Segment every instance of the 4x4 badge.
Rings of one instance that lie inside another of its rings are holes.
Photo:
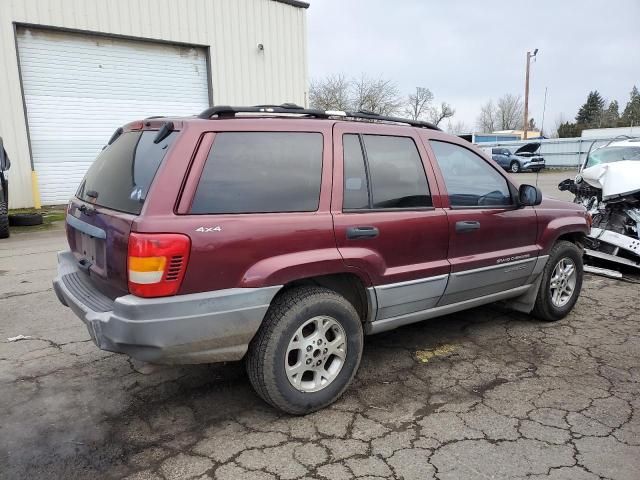
[[[222,231],[222,228],[220,226],[210,227],[204,227],[202,226],[196,229],[197,232],[218,232]]]

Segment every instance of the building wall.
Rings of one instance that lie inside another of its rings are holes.
[[[0,133],[12,162],[10,177],[10,209],[33,206],[29,147],[15,41],[15,24],[23,24],[196,45],[209,47],[213,104],[246,105],[291,102],[307,106],[307,81],[306,9],[273,0],[0,0]],[[257,49],[259,42],[265,46],[263,52]]]
[[[586,129],[581,132],[581,138],[589,139],[596,138],[614,138],[618,136],[640,137],[640,126],[631,126],[627,127],[608,128],[590,129]]]

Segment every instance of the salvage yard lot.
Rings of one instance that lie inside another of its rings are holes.
[[[334,406],[305,417],[286,416],[265,405],[252,391],[241,364],[168,367],[141,366],[120,355],[100,351],[92,344],[82,323],[57,301],[51,288],[56,251],[66,247],[63,230],[58,228],[32,233],[16,233],[0,247],[0,478],[175,478],[264,479],[329,478],[475,479],[480,478],[637,479],[640,471],[640,315],[637,308],[639,285],[586,275],[582,297],[569,317],[555,324],[543,323],[494,305],[460,313],[367,338],[361,367],[354,383]],[[541,174],[540,180],[551,184],[574,174]],[[11,343],[6,339],[19,335],[31,337]],[[522,174],[517,181],[531,182],[530,174]]]

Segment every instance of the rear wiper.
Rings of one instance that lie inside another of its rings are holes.
[[[97,199],[99,194],[97,191],[93,190],[89,190],[85,192],[85,195],[92,198]]]

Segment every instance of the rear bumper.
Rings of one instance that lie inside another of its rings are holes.
[[[119,297],[114,300],[106,297],[92,285],[84,273],[77,268],[75,258],[70,251],[58,253],[58,273],[53,282],[54,289],[61,303],[70,308],[85,324],[94,343],[102,350],[123,353],[140,360],[158,363],[207,363],[240,360],[246,352],[250,341],[257,331],[273,297],[281,287],[277,286],[260,288],[235,288],[211,292],[147,299],[131,295]]]

